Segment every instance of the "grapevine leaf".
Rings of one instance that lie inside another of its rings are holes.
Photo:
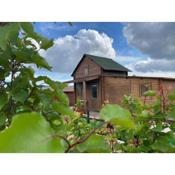
[[[169,132],[170,133],[166,133],[165,135],[159,137],[152,146],[151,146],[154,151],[154,152],[158,152],[167,153],[175,152],[175,137],[173,133]]]
[[[156,127],[153,128],[152,131],[157,132],[162,132],[163,128],[162,123],[158,123],[156,126]]]
[[[8,95],[5,93],[0,93],[0,110],[7,104],[8,100]]]
[[[7,153],[17,153],[21,152],[28,153],[28,152],[32,153],[37,152],[35,153],[44,152],[64,152],[64,146],[62,142],[59,138],[55,139],[56,138],[52,137],[54,133],[52,129],[49,124],[43,117],[36,113],[25,113],[23,114],[17,115],[13,118],[11,126],[0,133],[0,152]]]
[[[107,153],[111,152],[110,148],[106,141],[105,142],[104,137],[97,135],[93,134],[93,135],[89,137],[86,141],[82,143],[77,145],[77,148],[79,152],[84,153]]]
[[[7,117],[6,116],[3,112],[0,112],[0,126],[3,126],[5,123]]]
[[[13,95],[13,99],[19,102],[23,103],[26,99],[28,95],[28,92],[26,90],[22,89],[20,89],[20,90],[14,93]]]
[[[19,33],[19,24],[17,23],[10,23],[2,27],[0,27],[0,47],[2,50],[6,50],[8,42],[10,41],[11,42],[16,41],[17,38]]]
[[[169,112],[168,113],[167,115],[166,118],[167,119],[171,121],[175,121],[175,111],[174,110]]]
[[[174,92],[168,96],[168,99],[172,101],[175,100],[175,92]]]
[[[116,125],[126,128],[134,128],[135,126],[135,125],[131,117],[131,115],[129,111],[119,106],[119,105],[108,104],[102,108],[100,112],[100,114],[101,118],[105,120],[105,121],[109,121]]]
[[[38,54],[31,56],[31,58],[32,62],[36,64],[37,66],[37,67],[41,68],[45,68],[49,70],[51,70],[51,66],[49,66],[49,65],[45,59]]]
[[[32,23],[28,22],[22,22],[20,23],[23,30],[27,33],[31,35],[32,35],[33,31],[34,32]]]
[[[67,96],[63,91],[61,85],[58,85],[58,82],[56,82],[52,80],[46,76],[39,76],[37,79],[37,81],[41,81],[41,80],[43,81],[51,87],[55,92],[55,96],[58,100],[66,105],[69,105],[69,100]]]
[[[151,97],[156,95],[157,94],[153,91],[151,90],[149,90],[145,92],[144,95],[144,96],[148,96]]]
[[[75,116],[74,112],[70,107],[63,104],[59,102],[54,102],[53,105],[53,109],[62,115],[64,115],[74,117]]]
[[[40,44],[40,48],[46,50],[52,46],[53,44],[53,40],[50,40],[44,37],[43,37],[35,32],[34,32],[32,23],[21,23],[21,25],[23,29],[28,35],[28,37],[30,37],[34,39]]]

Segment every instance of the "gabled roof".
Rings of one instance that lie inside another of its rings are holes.
[[[101,57],[88,54],[84,54],[82,58],[74,70],[72,74],[73,75],[82,61],[86,56],[89,58],[103,69],[105,70],[112,71],[118,71],[127,72],[131,72],[130,70],[120,64],[109,58]]]
[[[84,54],[87,55],[89,57],[97,64],[105,70],[121,71],[126,71],[126,72],[130,71],[130,70],[120,64],[109,58],[101,57],[92,55]]]

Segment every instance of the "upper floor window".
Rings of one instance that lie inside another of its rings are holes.
[[[85,75],[87,76],[89,71],[87,66],[86,68],[85,66]]]
[[[150,83],[143,83],[145,84],[141,84],[140,87],[140,95],[143,96],[144,96],[144,93],[149,90],[152,90],[152,84]]]

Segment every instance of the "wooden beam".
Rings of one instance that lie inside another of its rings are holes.
[[[83,96],[84,106],[84,110],[87,111],[87,102],[86,89],[86,81],[83,81]]]
[[[74,99],[74,106],[76,104],[77,100],[77,96],[76,83],[74,83],[74,95],[75,99],[74,97],[75,101]]]

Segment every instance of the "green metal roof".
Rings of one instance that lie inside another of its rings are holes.
[[[104,70],[119,71],[130,72],[130,70],[121,65],[113,60],[109,58],[102,57],[86,54],[84,55],[88,57],[91,59],[97,64],[103,68]]]
[[[82,58],[76,67],[71,75],[73,76],[73,75],[76,71],[80,64],[84,59],[86,57],[90,58],[93,61],[105,70],[112,71],[121,71],[126,72],[130,72],[132,71],[128,69],[116,62],[109,58],[101,57],[88,54],[84,54]]]

